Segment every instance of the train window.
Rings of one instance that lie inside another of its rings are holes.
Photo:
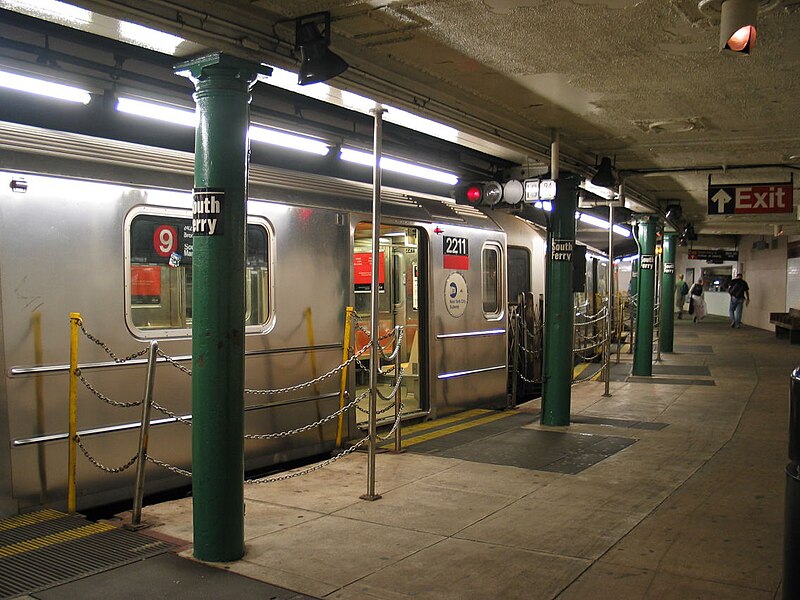
[[[508,292],[507,301],[510,303],[517,303],[520,293],[531,291],[531,258],[529,250],[523,247],[510,246],[507,248],[508,276]]]
[[[192,269],[193,247],[191,218],[172,216],[178,211],[166,211],[159,214],[139,213],[129,221],[128,248],[130,283],[128,287],[127,307],[133,328],[149,332],[159,331],[159,335],[189,335],[192,319]],[[270,315],[269,304],[269,240],[266,228],[255,224],[247,224],[247,249],[245,270],[246,326],[261,326],[267,323]]]
[[[496,318],[502,314],[500,302],[501,294],[501,285],[502,279],[500,269],[500,246],[491,242],[484,245],[482,252],[481,268],[482,288],[482,299],[484,315],[488,318]]]

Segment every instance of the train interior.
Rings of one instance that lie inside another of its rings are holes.
[[[425,269],[420,241],[423,235],[420,229],[410,227],[382,224],[380,228],[379,299],[379,333],[387,355],[394,350],[393,331],[397,325],[404,328],[399,359],[402,371],[400,390],[403,416],[423,415],[427,410],[427,400],[421,392],[425,389],[420,381],[423,374],[420,368],[420,345],[421,317],[424,313],[420,306],[424,298]],[[355,225],[353,252],[353,273],[355,320],[354,350],[358,351],[367,345],[371,319],[372,223],[362,222]],[[356,396],[365,396],[359,403],[356,420],[359,426],[366,426],[369,398],[365,393],[369,388],[369,371],[370,357],[367,349],[356,364]],[[394,384],[394,363],[380,357],[378,388],[387,397]],[[385,400],[379,396],[377,409],[381,421],[395,418],[389,411],[394,402]]]

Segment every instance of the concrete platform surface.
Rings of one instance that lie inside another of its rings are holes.
[[[772,333],[751,328],[729,329],[727,323],[676,321],[676,354],[665,354],[658,376],[679,381],[613,381],[610,396],[604,399],[602,382],[586,382],[573,387],[572,412],[585,418],[569,427],[568,432],[630,439],[632,443],[573,474],[412,451],[377,455],[377,491],[384,497],[371,503],[358,498],[366,489],[366,455],[356,453],[310,474],[277,483],[246,486],[245,557],[217,567],[296,592],[333,600],[502,598],[507,599],[772,599],[778,596],[781,580],[784,474],[787,455],[789,372],[800,363],[800,348],[774,338]],[[192,543],[191,499],[145,507],[144,519],[156,524],[154,530]],[[534,417],[517,430],[561,431],[540,426]],[[713,387],[682,382],[700,377],[711,378]],[[537,401],[516,409],[535,416]]]

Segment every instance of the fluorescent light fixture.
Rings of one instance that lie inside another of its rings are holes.
[[[375,100],[344,90],[339,90],[323,83],[301,86],[297,84],[297,74],[277,67],[272,67],[274,72],[269,76],[259,76],[259,81],[299,94],[312,97],[326,102],[343,106],[349,109],[368,115],[378,104]],[[454,142],[458,140],[459,133],[457,129],[388,105],[382,105],[386,110],[382,117],[384,121],[389,122],[448,141]]]
[[[342,90],[341,93],[342,102],[346,108],[362,113],[367,114],[377,106],[377,103],[372,99],[347,91]]]
[[[332,88],[328,85],[324,83],[318,83],[302,86],[298,85],[298,74],[276,67],[272,67],[272,72],[270,76],[259,75],[258,80],[264,83],[306,96],[331,103],[333,103],[332,97]]]
[[[608,188],[598,186],[593,184],[589,180],[585,180],[578,186],[598,196],[607,200],[612,200],[616,198],[617,194],[612,190]]]
[[[60,84],[31,77],[3,71],[0,71],[0,87],[33,94],[45,96],[66,101],[84,104],[85,105],[91,101],[91,96],[88,91],[76,87]]]
[[[613,231],[619,235],[627,238],[631,237],[631,233],[629,229],[626,228],[616,224],[613,227]]]
[[[323,156],[328,154],[330,147],[323,142],[313,139],[259,126],[251,126],[249,132],[251,140],[282,147],[301,151]]]
[[[580,213],[579,220],[593,226],[607,230],[609,227],[609,222],[598,217],[585,213]],[[629,230],[619,225],[613,225],[613,232],[626,238],[632,236]]]
[[[197,122],[197,116],[195,112],[188,110],[157,103],[126,98],[119,98],[117,102],[117,110],[124,113],[140,116],[184,126],[195,127]]]
[[[458,177],[450,173],[402,161],[384,156],[381,156],[381,169],[451,185],[455,185],[458,181]],[[370,153],[351,149],[343,148],[340,154],[340,158],[345,161],[372,167],[374,163],[374,155]]]
[[[92,12],[66,3],[55,0],[1,0],[0,7],[46,20],[48,17],[59,22],[66,22],[74,24],[89,24],[92,20]]]
[[[197,114],[193,111],[188,110],[157,103],[127,98],[119,98],[117,104],[117,111],[158,120],[184,126],[195,127],[197,122]],[[249,132],[251,140],[315,154],[323,156],[328,154],[329,146],[323,142],[309,138],[259,126],[251,126]]]
[[[452,142],[458,141],[458,132],[456,129],[426,118],[418,116],[398,108],[387,106],[387,111],[384,116],[384,120],[437,138]]]
[[[151,49],[166,54],[174,54],[178,46],[186,40],[182,38],[171,34],[156,30],[137,24],[120,20],[119,25],[119,33],[123,40],[133,44]]]
[[[620,258],[615,259],[615,263],[626,262],[633,262],[633,261],[638,259],[640,255],[636,254]]]
[[[580,217],[579,217],[581,221],[590,225],[607,230],[609,227],[609,222],[602,219],[586,213],[580,213]]]

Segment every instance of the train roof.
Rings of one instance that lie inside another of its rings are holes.
[[[192,190],[194,178],[194,154],[187,152],[0,121],[0,162],[4,170],[22,173],[53,175],[71,178],[182,190]],[[260,165],[251,164],[249,168],[249,197],[253,199],[348,211],[371,213],[373,190],[372,184]],[[449,198],[386,187],[381,187],[382,212],[385,216],[420,221],[447,222],[500,231],[500,227],[482,212],[472,207],[459,205]]]

